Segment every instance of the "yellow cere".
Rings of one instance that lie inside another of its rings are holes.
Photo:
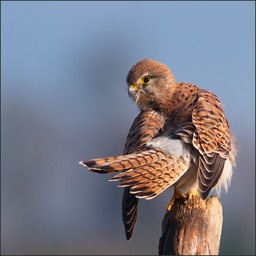
[[[134,90],[137,89],[136,85],[130,85],[130,89]]]

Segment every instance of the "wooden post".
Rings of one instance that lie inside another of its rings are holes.
[[[198,196],[192,196],[187,200],[176,200],[170,211],[166,213],[162,225],[162,235],[159,242],[159,255],[218,255],[219,250],[223,219],[222,212],[222,207],[220,202],[217,197],[213,196],[207,200],[203,200]]]

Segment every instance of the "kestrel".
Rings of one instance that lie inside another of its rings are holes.
[[[81,165],[86,166],[92,171],[99,173],[121,172],[110,180],[115,181],[120,181],[119,187],[124,187],[122,206],[122,216],[125,228],[126,238],[131,240],[137,216],[138,199],[152,199],[172,185],[174,189],[174,195],[167,209],[169,210],[175,199],[198,193],[202,199],[206,199],[212,188],[216,188],[219,194],[222,187],[227,191],[232,176],[236,153],[236,143],[231,131],[220,101],[215,94],[191,84],[176,81],[168,66],[151,59],[144,59],[135,64],[128,73],[127,80],[129,96],[135,101],[140,110],[131,127],[126,140],[123,155],[112,157],[81,161]]]

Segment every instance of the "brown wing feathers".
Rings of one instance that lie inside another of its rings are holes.
[[[163,127],[165,121],[162,115],[154,111],[142,111],[135,119],[128,134],[125,145],[124,154],[123,156],[103,158],[85,161],[81,161],[80,163],[89,167],[90,170],[99,173],[108,173],[128,170],[132,168],[135,168],[159,161],[166,157],[163,153],[153,150],[146,150],[145,144],[159,133]],[[137,213],[138,199],[135,195],[130,193],[130,187],[124,188],[122,204],[122,217],[125,228],[126,238],[129,240],[132,236],[137,217]]]
[[[202,198],[205,199],[211,190],[218,182],[222,173],[227,156],[230,149],[229,130],[229,126],[226,119],[220,102],[216,96],[204,91],[199,98],[196,106],[192,114],[192,121],[196,128],[193,138],[193,144],[199,151],[201,155],[199,159],[198,177],[199,185],[199,192]]]
[[[124,154],[128,154],[132,153],[137,152],[143,147],[145,147],[146,143],[159,133],[163,127],[165,121],[163,117],[157,113],[153,111],[141,111],[135,119],[129,131],[126,141],[124,150]],[[139,199],[135,195],[130,193],[130,189],[128,187],[124,188],[122,203],[122,219],[124,224],[126,237],[129,241],[133,234],[135,225],[137,218],[138,203]]]
[[[130,240],[133,234],[135,225],[137,218],[138,203],[139,199],[129,192],[129,188],[124,188],[122,203],[122,219],[124,224],[126,237],[127,240]]]
[[[211,159],[215,159],[209,162],[208,164],[204,159],[204,157],[200,157],[199,160],[198,181],[199,179],[199,192],[202,198],[202,199],[206,199],[210,191],[217,183],[222,173],[226,159],[222,158],[219,154],[215,153],[213,158]]]

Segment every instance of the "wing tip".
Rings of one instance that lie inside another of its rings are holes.
[[[211,190],[212,189],[205,190],[207,191],[201,191],[199,188],[199,194],[202,199],[205,200],[208,196]]]
[[[133,234],[133,230],[132,230],[128,232],[125,232],[126,238],[129,242],[132,238]]]

